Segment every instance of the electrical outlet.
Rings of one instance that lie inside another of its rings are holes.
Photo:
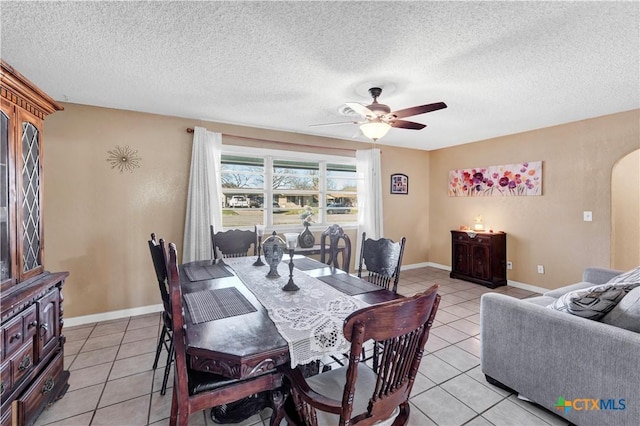
[[[513,269],[513,265],[511,261],[507,261],[507,264],[506,265],[508,270],[509,270]]]
[[[537,265],[537,272],[540,274],[544,274],[544,266],[542,265]]]

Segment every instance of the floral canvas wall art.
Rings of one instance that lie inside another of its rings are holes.
[[[470,196],[537,196],[542,195],[542,161],[536,161],[513,164],[467,169],[450,170],[449,175],[449,196],[459,197]]]

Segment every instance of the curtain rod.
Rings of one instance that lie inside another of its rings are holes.
[[[302,144],[287,142],[271,140],[242,136],[225,133],[223,133],[223,136],[232,137],[238,139],[250,141],[254,141],[272,143],[303,147],[320,148],[325,149],[345,151],[352,152],[356,152],[356,149],[352,149],[336,147],[325,147],[316,145]],[[188,133],[193,133],[195,129],[191,128],[187,128],[186,131]]]

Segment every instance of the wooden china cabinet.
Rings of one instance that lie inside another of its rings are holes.
[[[506,232],[485,232],[459,231],[451,230],[452,243],[452,270],[449,277],[464,280],[484,285],[490,288],[507,285],[506,268]]]
[[[44,268],[42,205],[43,178],[42,174],[43,120],[48,115],[63,108],[4,61],[0,60],[1,69],[0,80],[1,123],[0,168],[0,308],[1,312],[0,335],[0,390],[1,400],[0,425],[31,425],[48,404],[64,395],[68,387],[69,372],[63,369],[63,347],[65,339],[62,333],[63,319],[62,288],[68,272],[49,273]]]

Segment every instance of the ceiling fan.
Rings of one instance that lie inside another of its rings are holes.
[[[378,87],[371,87],[369,92],[374,101],[368,106],[353,102],[347,102],[346,105],[366,120],[364,122],[353,121],[312,125],[312,126],[322,126],[348,124],[359,124],[362,131],[365,135],[374,141],[384,136],[391,127],[415,130],[422,130],[427,125],[401,119],[403,118],[447,108],[447,106],[444,102],[440,102],[411,107],[392,112],[389,106],[384,104],[378,103],[377,99],[382,94],[382,89]]]

